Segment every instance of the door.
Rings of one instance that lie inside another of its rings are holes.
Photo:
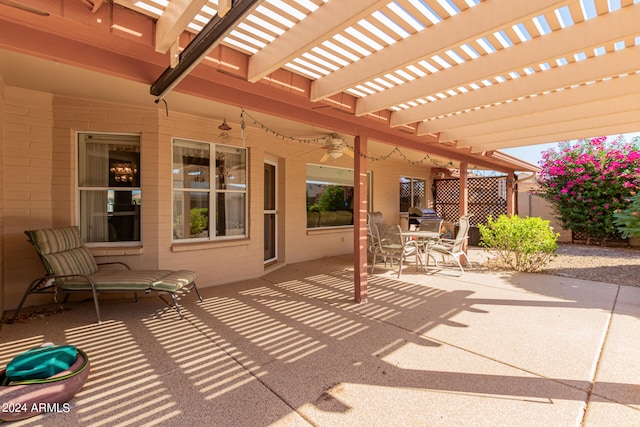
[[[277,168],[276,163],[265,159],[264,166],[264,264],[269,264],[277,261],[277,201]]]

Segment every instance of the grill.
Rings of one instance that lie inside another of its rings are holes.
[[[435,220],[440,221],[444,219],[438,216],[434,209],[428,208],[420,208],[410,207],[408,211],[409,215],[409,226],[414,225],[418,225],[424,220]]]

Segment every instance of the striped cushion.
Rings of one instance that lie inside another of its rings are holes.
[[[27,233],[33,242],[37,251],[41,254],[45,254],[61,252],[82,247],[83,245],[80,238],[79,227],[75,226],[68,227],[65,227],[53,229],[48,229],[29,231]]]
[[[143,291],[152,288],[152,284],[159,281],[164,277],[171,275],[172,271],[168,270],[102,270],[88,276],[96,285],[97,291]],[[91,290],[91,286],[84,278],[72,278],[60,282],[63,289],[70,290]]]
[[[57,276],[76,274],[89,275],[95,273],[98,269],[94,258],[87,248],[82,247],[69,250],[63,252],[43,254],[42,257],[48,266],[50,273]]]
[[[81,274],[86,275],[94,273],[98,269],[95,261],[88,249],[83,246],[80,236],[79,227],[74,226],[60,228],[36,230],[26,232],[38,252],[42,257],[49,274],[56,275],[60,275]]]
[[[160,280],[153,283],[152,285],[152,289],[162,291],[175,292],[189,285],[194,282],[197,277],[197,273],[192,271],[184,270],[178,270],[164,277]]]

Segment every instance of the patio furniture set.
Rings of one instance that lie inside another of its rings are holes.
[[[41,293],[65,293],[65,302],[71,292],[92,292],[98,323],[101,319],[98,295],[103,292],[133,292],[136,300],[138,292],[157,292],[160,298],[175,309],[181,318],[183,317],[176,296],[194,289],[198,298],[203,301],[195,282],[198,273],[186,270],[133,270],[123,262],[97,263],[89,250],[83,243],[77,226],[25,231],[29,241],[35,248],[45,269],[45,274],[33,280],[28,287],[14,314],[12,321],[17,319],[21,309],[29,295]],[[378,260],[391,263],[398,262],[398,278],[400,277],[404,261],[413,256],[417,267],[427,270],[430,257],[434,260],[436,267],[440,267],[436,256],[453,258],[463,275],[464,271],[460,261],[461,256],[467,257],[462,247],[468,237],[469,225],[469,214],[460,218],[458,231],[455,239],[441,238],[442,219],[422,218],[417,228],[403,231],[398,224],[384,224],[382,212],[367,213],[367,220],[370,243],[369,250],[373,255],[372,274]],[[164,299],[165,294],[170,300]]]
[[[397,277],[400,278],[404,262],[413,256],[417,270],[427,271],[429,266],[429,258],[433,259],[436,268],[441,269],[438,259],[439,255],[443,263],[447,259],[453,259],[460,271],[460,275],[464,274],[464,269],[460,260],[463,256],[470,265],[469,260],[464,250],[464,245],[467,240],[470,227],[469,219],[471,215],[462,215],[458,221],[458,230],[454,239],[443,238],[441,234],[443,220],[427,218],[420,220],[417,228],[411,227],[407,230],[402,230],[401,225],[384,223],[382,212],[370,212],[367,218],[368,230],[370,241],[369,250],[373,255],[371,273],[375,270],[377,261],[382,260],[386,267],[387,261],[393,266],[395,260],[399,263]]]

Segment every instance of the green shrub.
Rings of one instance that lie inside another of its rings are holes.
[[[318,196],[316,202],[307,209],[310,211],[334,211],[343,209],[347,206],[345,190],[342,186],[336,185],[328,185]]]
[[[634,192],[632,191],[633,197],[629,200],[630,204],[627,209],[620,209],[614,213],[614,222],[621,234],[623,238],[640,237],[640,197]]]
[[[195,237],[204,231],[208,229],[208,208],[192,208],[190,211],[190,233],[191,237]]]
[[[511,216],[501,215],[495,221],[489,216],[487,226],[480,224],[478,225],[482,238],[481,245],[497,255],[496,261],[500,266],[509,268],[518,271],[533,272],[539,270],[554,257],[557,249],[557,239],[560,233],[554,233],[549,225],[549,221],[538,217],[530,217],[522,218],[516,215]]]

